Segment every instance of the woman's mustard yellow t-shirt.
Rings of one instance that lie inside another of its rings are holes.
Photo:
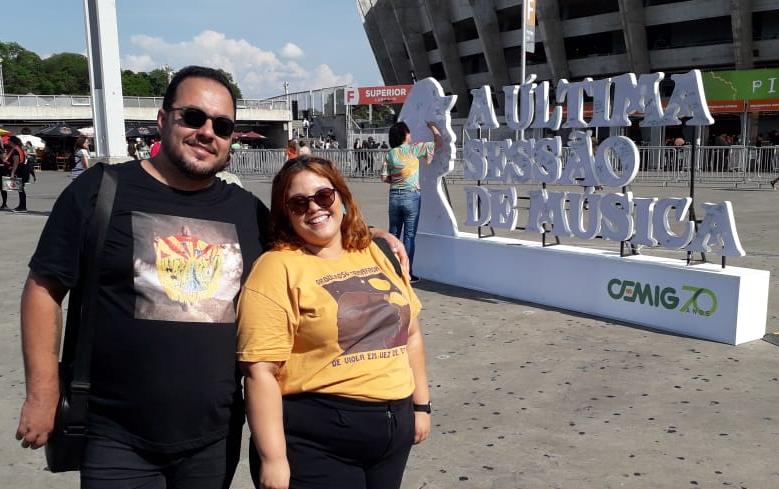
[[[282,395],[310,392],[329,394],[370,401],[394,400],[408,397],[414,391],[414,382],[406,349],[410,320],[418,315],[421,308],[419,301],[405,278],[398,277],[390,261],[375,244],[371,244],[366,250],[346,252],[338,259],[330,260],[317,257],[300,250],[283,250],[267,252],[256,261],[243,289],[238,306],[238,360],[245,362],[284,362],[279,377]]]

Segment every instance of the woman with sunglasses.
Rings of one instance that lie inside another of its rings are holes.
[[[330,161],[316,157],[301,157],[287,161],[273,180],[270,221],[273,247],[256,261],[239,300],[238,355],[245,377],[247,414],[260,464],[251,471],[257,488],[319,488],[382,489],[399,487],[411,445],[427,438],[430,428],[430,407],[423,341],[417,317],[421,306],[410,285],[408,275],[398,276],[391,261],[373,241],[357,204],[340,173]]]

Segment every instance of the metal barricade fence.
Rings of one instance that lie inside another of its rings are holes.
[[[346,178],[380,178],[385,155],[388,150],[374,149],[312,149],[312,154],[332,161]],[[245,150],[241,149],[232,153],[228,171],[245,176],[258,176],[272,178],[279,170],[286,160],[286,149]]]
[[[773,179],[779,176],[779,146],[758,147],[742,146],[700,146],[698,150],[698,164],[694,170],[696,184],[719,186],[766,185]],[[640,164],[635,184],[667,186],[681,186],[689,184],[692,164],[694,160],[692,146],[640,146],[639,150]],[[379,179],[387,149],[320,149],[312,148],[312,154],[331,160],[346,178],[358,178]],[[261,150],[238,150],[233,153],[229,171],[240,175],[272,178],[286,160],[286,149]],[[447,176],[448,181],[464,181],[463,148],[456,149],[454,170]],[[618,161],[612,156],[606,155],[615,171],[620,171]],[[567,159],[569,150],[564,147],[563,164]]]
[[[232,153],[228,171],[244,176],[254,175],[256,176],[273,177],[281,168],[286,159],[286,149],[264,149],[262,150],[237,150]]]

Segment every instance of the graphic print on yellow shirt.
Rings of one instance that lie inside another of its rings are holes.
[[[341,356],[368,351],[389,349],[406,345],[408,338],[408,327],[410,316],[410,307],[406,304],[400,305],[390,301],[393,294],[401,295],[401,291],[382,273],[364,277],[354,277],[329,283],[323,286],[337,303],[338,311],[337,317],[338,343],[343,352]]]
[[[229,323],[235,320],[233,300],[239,290],[243,264],[235,225],[198,219],[134,212],[132,218],[134,257],[135,317],[139,319],[190,322]]]
[[[282,363],[279,380],[283,395],[305,392],[316,392],[367,400],[388,400],[405,398],[413,392],[414,384],[406,349],[411,318],[418,316],[420,304],[409,284],[395,273],[393,266],[377,246],[372,243],[369,249],[345,253],[340,259],[328,260],[309,255],[297,249],[267,252],[255,263],[242,292],[238,309],[238,359],[245,362],[265,361]]]

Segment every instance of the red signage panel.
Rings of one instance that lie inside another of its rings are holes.
[[[708,106],[711,113],[740,113],[744,112],[745,108],[745,101],[708,101]]]
[[[397,85],[393,86],[357,87],[350,87],[345,90],[345,101],[346,105],[392,104],[402,104],[412,89],[413,85]]]
[[[779,111],[779,99],[769,99],[767,100],[753,100],[749,101],[749,107],[750,111],[754,112],[767,111]]]

